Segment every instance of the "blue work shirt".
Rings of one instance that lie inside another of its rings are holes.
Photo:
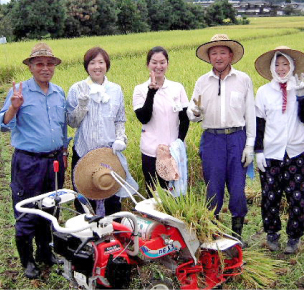
[[[0,117],[1,131],[4,132],[10,130],[11,132],[11,145],[18,149],[37,153],[54,151],[62,147],[67,148],[68,144],[67,135],[66,110],[66,104],[65,95],[63,89],[55,84],[49,83],[49,88],[47,94],[45,94],[33,78],[29,79],[29,80],[22,82],[22,93],[24,100],[24,102],[18,111],[16,116],[6,125],[3,122],[5,113],[11,104],[11,98],[13,94],[13,89],[10,90],[8,94],[3,107],[0,112]],[[19,84],[15,86],[18,91]]]

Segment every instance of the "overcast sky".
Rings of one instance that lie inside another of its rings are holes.
[[[0,0],[0,4],[4,4],[9,2],[11,0]]]

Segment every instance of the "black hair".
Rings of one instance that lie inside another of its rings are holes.
[[[152,57],[155,53],[162,53],[165,57],[167,61],[168,62],[169,62],[169,58],[168,53],[164,48],[160,46],[156,46],[149,50],[148,54],[147,55],[147,66],[148,66]]]

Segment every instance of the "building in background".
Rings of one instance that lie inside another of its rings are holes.
[[[300,3],[292,1],[289,3],[284,2],[280,3],[276,3],[263,1],[249,1],[227,0],[235,9],[237,11],[237,15],[248,16],[275,16],[292,15],[297,14],[304,13],[304,3]],[[214,0],[193,0],[188,2],[195,4],[202,5],[203,7],[207,7],[215,2]]]

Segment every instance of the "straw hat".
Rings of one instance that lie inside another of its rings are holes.
[[[294,73],[295,74],[299,74],[304,71],[304,55],[301,51],[295,50],[292,49],[286,46],[281,46],[277,47],[273,50],[267,52],[258,57],[255,62],[255,67],[258,73],[263,77],[269,80],[272,80],[272,75],[270,69],[271,62],[273,57],[274,57],[275,52],[279,51],[290,56],[294,61],[295,68]]]
[[[119,175],[125,180],[126,178],[126,174],[123,168],[117,155],[114,155],[111,148],[104,147],[93,150],[89,152],[78,161],[74,169],[74,183],[78,191],[84,195],[88,198],[98,200],[107,198],[115,194],[122,186],[115,180],[111,174],[111,171],[115,171]]]
[[[53,55],[53,53],[51,49],[47,44],[43,43],[37,43],[33,48],[29,57],[24,60],[23,61],[24,64],[29,65],[31,60],[36,57],[48,57],[53,59],[56,61],[56,65],[59,65],[61,62],[61,60]]]
[[[233,53],[233,56],[231,64],[235,64],[236,63],[243,57],[244,53],[244,49],[242,45],[238,42],[234,40],[230,40],[226,34],[217,34],[212,37],[210,42],[205,43],[199,46],[196,51],[196,56],[204,61],[208,63],[210,63],[208,52],[211,47],[220,46],[225,46],[230,48]]]

